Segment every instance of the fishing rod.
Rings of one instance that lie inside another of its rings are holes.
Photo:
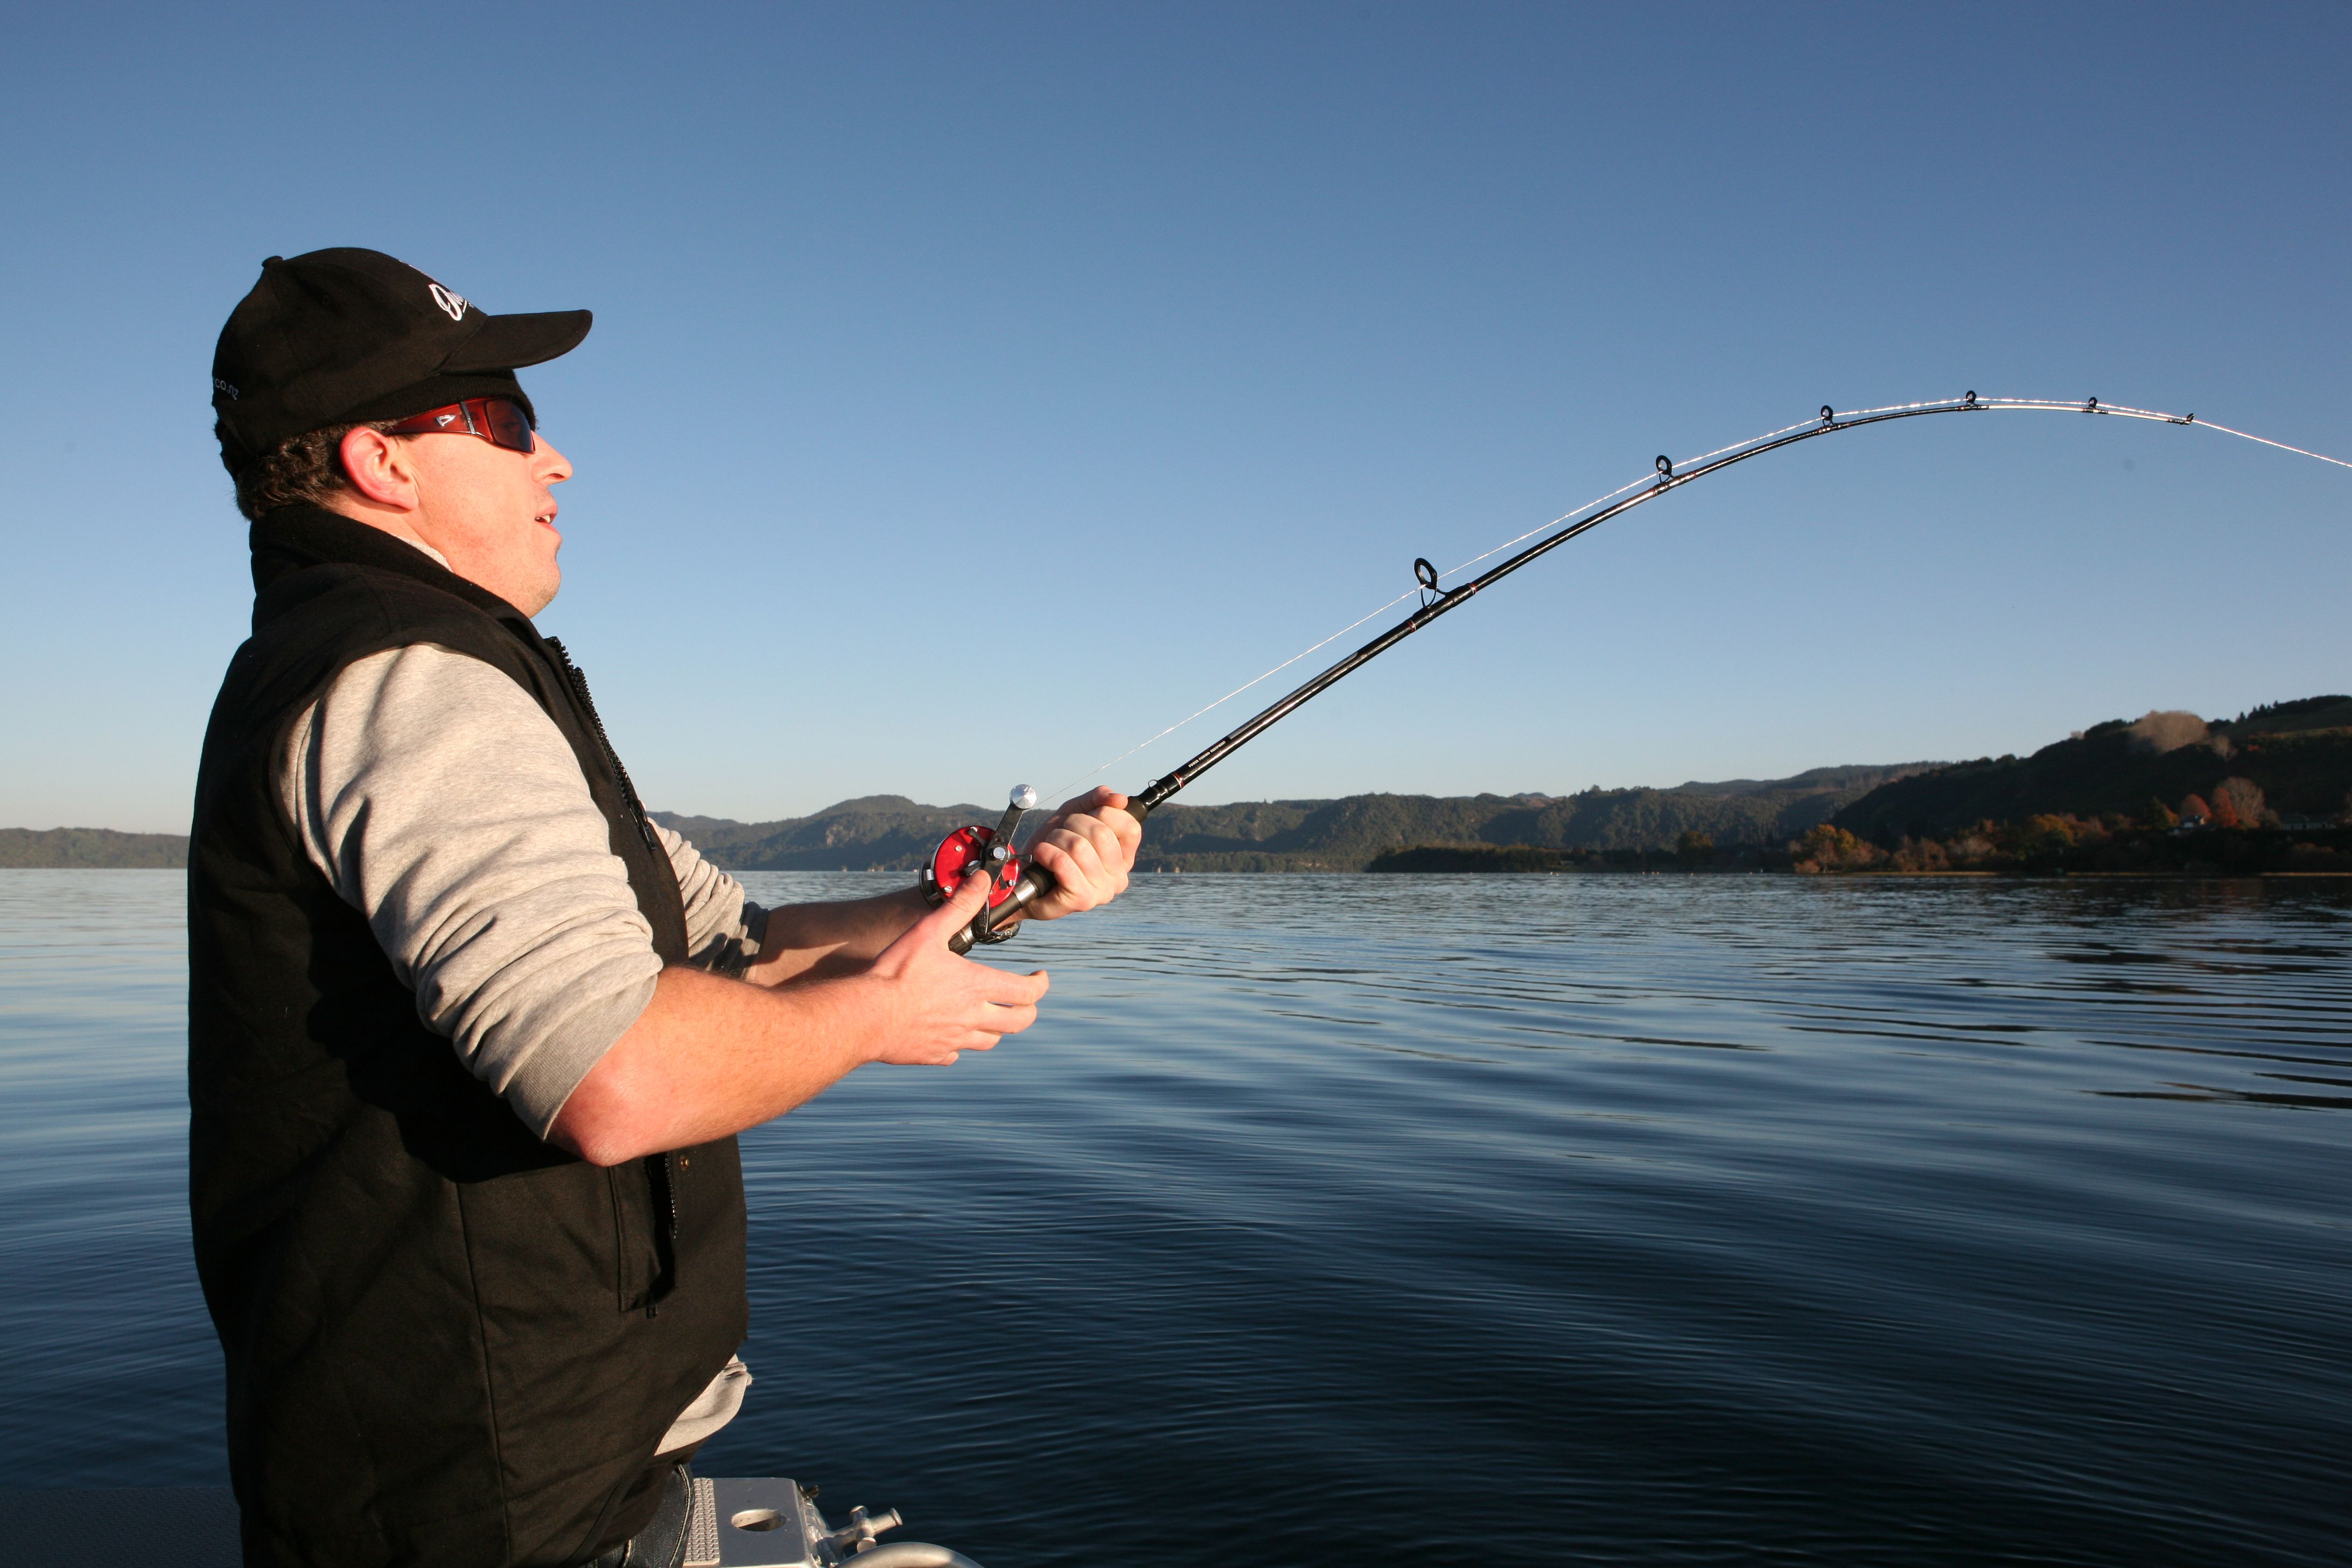
[[[1972,390],[1958,397],[1839,413],[1823,404],[1816,417],[1676,464],[1664,454],[1654,458],[1654,477],[1644,477],[1553,521],[1545,536],[1454,588],[1440,589],[1440,573],[1423,557],[1412,562],[1422,604],[1402,620],[1275,701],[1132,796],[1125,807],[1139,822],[1203,773],[1337,682],[1500,580],[1613,517],[1739,462],[1823,436],[1918,416],[2004,411],[2065,412],[2146,420],[2184,426],[2200,425],[2195,416],[2102,403],[2095,396],[2080,400],[1981,398]],[[922,873],[926,889],[938,902],[952,895],[969,875],[985,872],[993,881],[988,904],[949,944],[955,952],[1010,939],[1023,912],[1056,886],[1050,870],[1028,862],[1013,843],[1021,817],[1036,805],[1036,793],[1025,785],[1016,788],[998,826],[960,827],[944,838]],[[2208,421],[2200,426],[2351,468],[2352,463]],[[1545,531],[1538,529],[1464,564],[1470,565]]]

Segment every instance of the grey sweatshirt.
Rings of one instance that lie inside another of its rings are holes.
[[[500,670],[439,646],[420,643],[352,663],[291,727],[279,774],[283,800],[305,850],[341,899],[363,913],[428,1027],[449,1038],[459,1059],[543,1138],[570,1094],[647,1005],[663,964],[569,742],[530,696]],[[690,953],[699,964],[752,954],[766,913],[681,837],[656,826],[683,893]],[[667,1452],[707,1437],[736,1415],[750,1374],[733,1361],[673,1426],[656,1451]]]
[[[497,668],[444,647],[422,643],[353,662],[291,728],[279,777],[286,805],[308,855],[343,900],[364,914],[429,1028],[450,1038],[459,1058],[543,1137],[570,1093],[648,1005],[661,965],[621,862],[608,848],[608,828],[563,735],[527,692]],[[656,826],[684,895],[689,952],[705,963],[731,945],[751,950],[750,920],[765,918],[733,879],[707,863],[683,837]]]

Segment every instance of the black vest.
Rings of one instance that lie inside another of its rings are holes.
[[[658,1498],[645,1486],[656,1441],[747,1335],[743,1186],[733,1139],[602,1170],[541,1141],[426,1027],[361,913],[340,900],[299,845],[277,779],[291,723],[352,661],[394,647],[435,643],[499,668],[532,695],[569,741],[665,963],[686,961],[686,924],[677,881],[567,657],[517,609],[384,533],[315,507],[273,511],[253,527],[254,633],[232,661],[205,737],[189,858],[191,1200],[198,1273],[226,1352],[229,1453],[249,1564],[288,1568],[538,1568],[576,1563],[633,1531]]]

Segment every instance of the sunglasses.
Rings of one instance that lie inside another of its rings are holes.
[[[383,430],[386,435],[408,435],[436,433],[462,433],[479,437],[500,447],[528,455],[535,449],[531,422],[522,407],[512,400],[500,397],[470,398],[405,418]]]

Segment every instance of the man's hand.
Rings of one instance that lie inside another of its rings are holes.
[[[1114,899],[1126,889],[1142,833],[1142,823],[1124,809],[1129,797],[1099,785],[1059,808],[1032,842],[1025,854],[1055,879],[1055,890],[1030,906],[1029,917],[1046,921],[1095,908]]]
[[[859,974],[769,989],[680,966],[663,970],[646,1009],[583,1079],[554,1119],[549,1139],[601,1166],[744,1131],[790,1110],[866,1062],[947,1066],[966,1049],[985,1049],[1033,1022],[1048,982],[1044,973],[1017,975],[951,954],[946,941],[983,907],[989,879],[974,878],[948,902],[910,926]]]
[[[1050,985],[1044,970],[1024,976],[1012,973],[951,953],[947,941],[981,913],[992,883],[990,876],[968,876],[954,896],[924,917],[880,953],[865,977],[892,1001],[892,1023],[880,1037],[872,1059],[896,1065],[951,1065],[961,1051],[992,1049],[1002,1036],[1024,1030],[1036,1018],[1036,1004]]]

